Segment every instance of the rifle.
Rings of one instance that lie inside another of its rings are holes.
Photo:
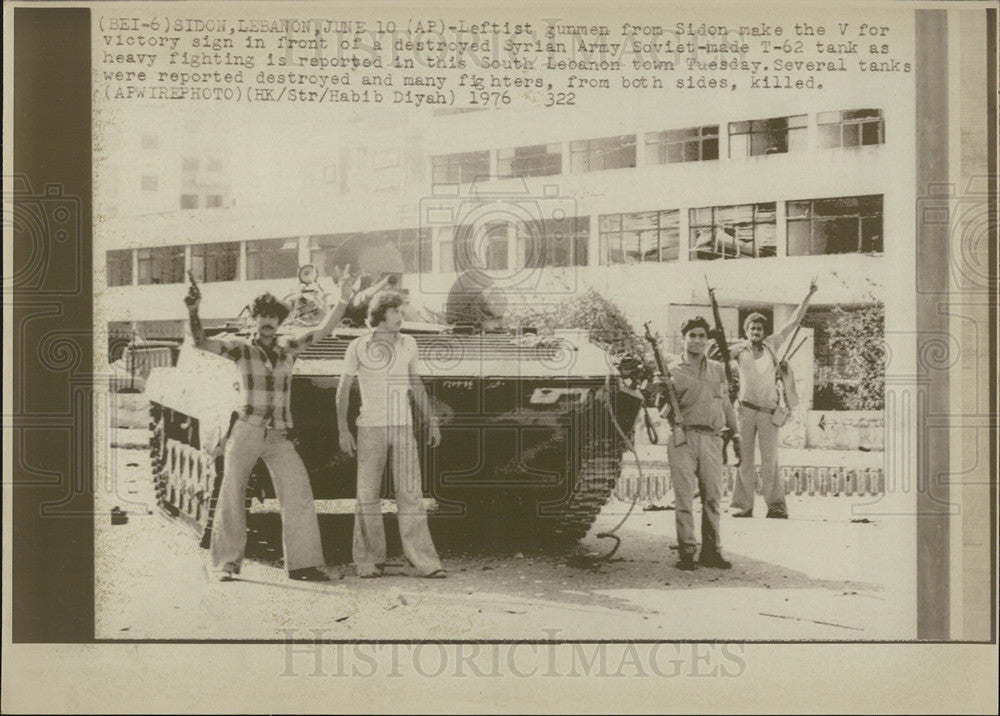
[[[660,352],[657,340],[650,331],[650,323],[646,321],[644,325],[645,331],[645,338],[651,345],[657,368],[664,380],[665,391],[673,413],[673,437],[675,447],[686,443],[684,419],[680,409],[679,400],[673,385],[670,373]]]
[[[731,356],[725,335],[720,312],[713,289],[705,276],[706,286],[708,290],[715,326],[710,335],[714,339],[724,366],[727,382],[729,402],[734,403],[738,394],[738,385],[734,375],[731,363]],[[739,438],[728,431],[723,437],[723,463],[728,464],[727,451],[728,447],[731,443],[735,460],[734,465],[739,465],[742,459]]]

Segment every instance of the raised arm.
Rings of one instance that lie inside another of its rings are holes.
[[[200,290],[193,282],[184,300],[188,310],[190,327],[194,346],[200,349],[219,354],[223,353],[226,347],[222,341],[206,337],[198,312],[201,298]]]
[[[804,317],[812,296],[817,290],[817,285],[815,277],[811,283],[807,294],[796,310],[791,319],[779,329],[778,329],[767,339],[776,353],[800,324]]]

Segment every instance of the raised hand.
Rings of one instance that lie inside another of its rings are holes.
[[[201,295],[200,290],[193,282],[189,287],[188,292],[184,299],[185,304],[189,311],[196,311],[200,305]]]

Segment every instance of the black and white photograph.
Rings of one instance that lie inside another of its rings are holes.
[[[714,676],[726,689],[765,666],[752,650],[834,643],[852,655],[902,642],[996,644],[995,323],[995,69],[996,13],[993,4],[736,5],[585,7],[309,3],[284,6],[152,2],[89,6],[90,195],[81,200],[5,161],[5,206],[41,206],[5,217],[6,284],[25,284],[4,307],[36,305],[36,348],[47,371],[86,374],[87,415],[66,422],[89,447],[80,489],[92,497],[92,640],[102,648],[225,648],[227,669],[266,644],[272,657],[261,673],[290,689],[309,676],[393,676],[400,670],[431,688],[444,676],[503,674],[578,678],[599,689],[601,676],[646,677],[660,693],[669,677]],[[42,248],[64,220],[90,237],[82,261],[93,319],[89,334],[61,332],[31,274],[60,250]],[[27,481],[60,475],[40,456],[52,434],[30,401],[30,384],[5,408]],[[491,702],[479,692],[461,710],[531,708],[529,701]],[[569,692],[556,708],[612,708]],[[829,658],[818,650],[800,663],[819,679]],[[231,708],[285,710],[242,694]],[[92,365],[77,366],[65,341],[84,344]],[[837,708],[877,710],[867,694]],[[4,343],[23,355],[25,328]],[[164,673],[184,674],[183,662],[167,656]],[[785,706],[823,708],[801,693]],[[621,708],[657,708],[633,694]]]

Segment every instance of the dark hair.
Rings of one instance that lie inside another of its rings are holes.
[[[387,311],[391,308],[398,308],[406,303],[407,299],[405,295],[398,291],[384,290],[376,294],[371,300],[368,309],[368,317],[370,325],[373,327],[377,326],[383,322]]]
[[[706,319],[701,316],[696,316],[686,320],[681,324],[681,335],[684,336],[691,330],[698,327],[702,327],[708,334],[711,329]]]
[[[746,334],[750,325],[754,323],[759,323],[766,332],[767,321],[764,315],[758,312],[752,312],[744,321],[743,327]]]
[[[286,305],[271,294],[266,292],[260,295],[253,301],[251,309],[251,317],[255,318],[259,316],[270,317],[276,317],[280,324],[286,319],[289,313],[289,309]]]

